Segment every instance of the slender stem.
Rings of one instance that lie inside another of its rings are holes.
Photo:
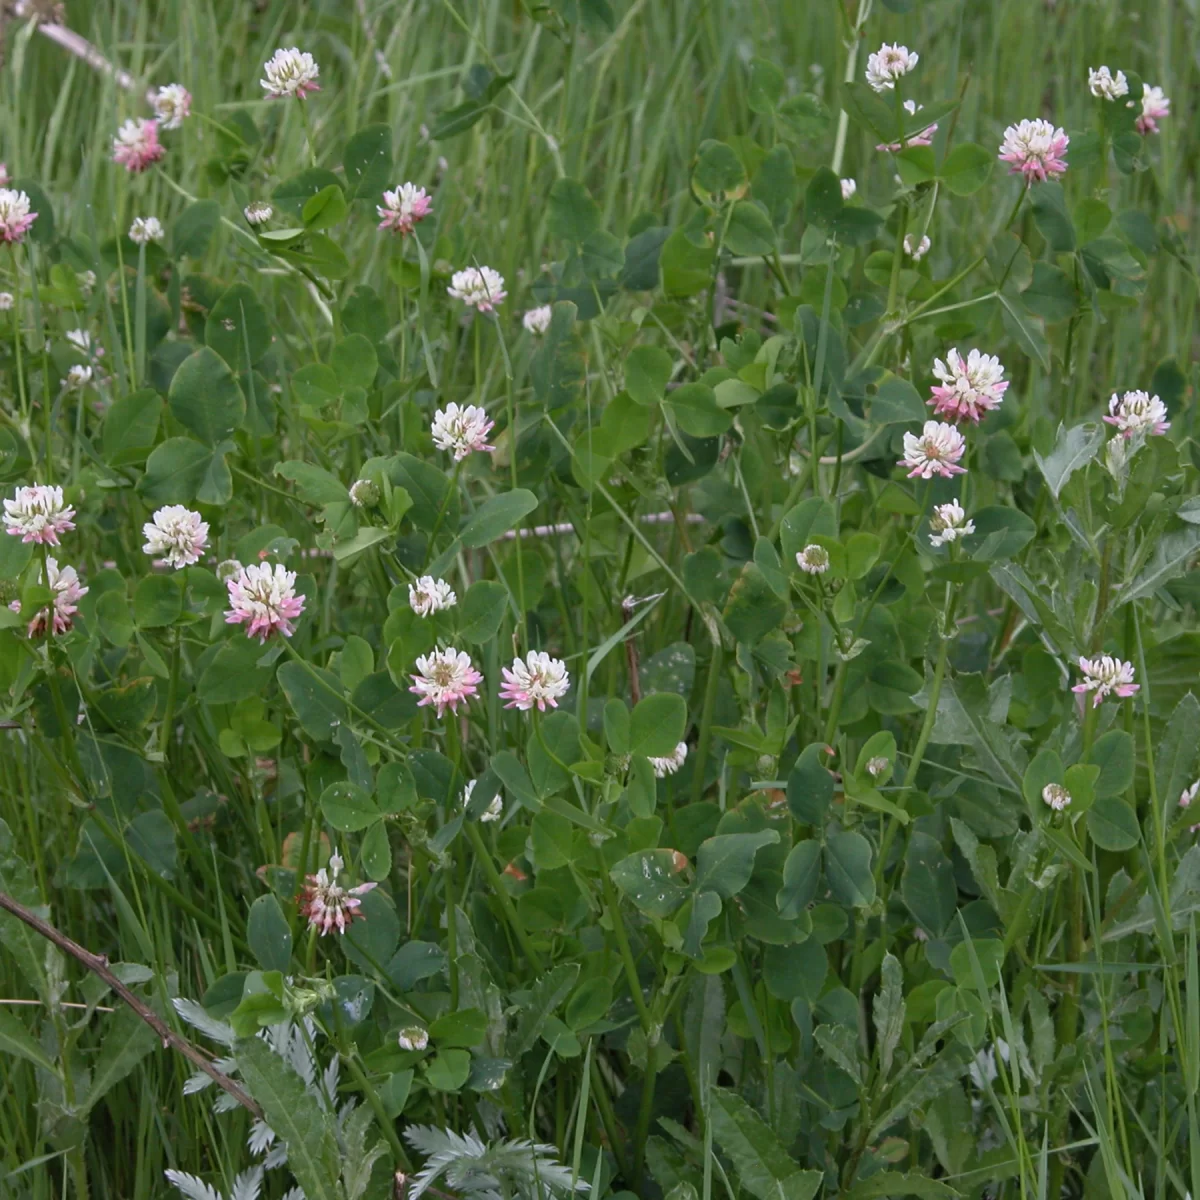
[[[606,911],[613,928],[633,1001],[647,1039],[648,1053],[654,1029],[653,1021],[644,997],[627,933],[620,910],[618,898],[602,856],[597,851],[597,860]]]
[[[722,673],[723,649],[718,640],[714,641],[706,684],[699,735],[693,769],[691,797],[693,803],[699,802],[703,794],[711,742],[711,731],[716,701]]]
[[[535,973],[540,974],[544,969],[541,959],[528,937],[520,921],[511,897],[504,885],[501,874],[484,842],[477,823],[467,819],[465,829],[477,856],[477,860],[482,868],[521,949]]]

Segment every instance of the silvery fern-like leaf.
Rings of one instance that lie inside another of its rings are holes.
[[[340,1072],[340,1059],[335,1053],[322,1074],[322,1085],[326,1096],[331,1103],[336,1101]]]
[[[186,1095],[194,1094],[212,1085],[214,1081],[210,1076],[203,1072],[197,1072],[188,1078],[183,1087],[183,1093]]]
[[[167,1169],[164,1173],[167,1180],[190,1200],[223,1200],[221,1193],[217,1191],[198,1177],[187,1173],[171,1169]]]
[[[294,1186],[283,1194],[282,1200],[307,1200],[303,1191],[299,1186]]]
[[[238,1101],[226,1092],[223,1089],[214,1100],[213,1107],[213,1111],[219,1113],[234,1111],[238,1106]]]
[[[251,1153],[257,1156],[263,1155],[275,1142],[276,1134],[265,1121],[255,1118],[252,1123],[247,1143]]]
[[[210,1038],[225,1045],[232,1045],[236,1036],[231,1026],[210,1016],[200,1004],[193,1000],[177,996],[172,1002],[173,1006],[181,1019]]]
[[[288,1155],[287,1144],[284,1142],[278,1142],[265,1157],[263,1161],[264,1168],[269,1169],[273,1169],[286,1164],[288,1160]]]
[[[230,1200],[257,1200],[262,1187],[263,1177],[263,1167],[257,1166],[241,1173],[236,1177],[230,1195]]]

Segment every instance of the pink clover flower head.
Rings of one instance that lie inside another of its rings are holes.
[[[897,80],[915,69],[919,61],[919,55],[898,43],[893,44],[883,43],[879,50],[869,55],[865,74],[867,83],[876,93],[894,89]]]
[[[1124,438],[1132,438],[1135,434],[1162,435],[1170,428],[1170,422],[1165,419],[1169,413],[1158,395],[1152,396],[1142,389],[1124,393],[1120,398],[1114,393],[1110,399],[1109,414],[1103,417],[1104,422],[1116,427]]]
[[[915,262],[920,261],[931,247],[931,239],[926,235],[921,236],[918,242],[913,234],[906,234],[903,243],[904,252]]]
[[[934,123],[904,139],[903,144],[899,141],[888,143],[876,144],[876,150],[883,151],[897,152],[903,148],[908,148],[931,145],[938,128],[938,124]],[[904,101],[902,107],[910,115],[914,115],[924,107],[913,100],[909,99]]]
[[[1040,119],[1022,120],[1019,124],[1007,126],[999,152],[999,159],[1010,164],[1010,174],[1024,174],[1027,185],[1057,178],[1067,171],[1065,156],[1070,141],[1063,129],[1056,127],[1049,121]]]
[[[188,90],[179,84],[171,84],[158,88],[151,101],[158,121],[164,130],[177,130],[190,114],[192,98]]]
[[[442,718],[446,709],[455,714],[459,705],[478,693],[478,686],[483,677],[474,667],[468,653],[451,648],[435,650],[416,659],[417,673],[412,675],[413,685],[408,691],[419,696],[418,707],[435,705],[437,718]]]
[[[650,756],[649,760],[656,778],[662,778],[676,774],[685,762],[688,754],[688,745],[684,742],[679,742],[670,755],[659,757]]]
[[[1004,368],[996,356],[971,349],[965,358],[953,347],[947,354],[946,360],[934,359],[933,373],[941,383],[932,388],[932,398],[927,402],[938,415],[957,422],[968,421],[978,424],[984,414],[1000,407],[1009,384],[1003,378]]]
[[[504,707],[527,711],[535,707],[544,712],[547,706],[557,708],[559,699],[569,690],[570,678],[565,663],[541,651],[529,651],[523,660],[520,656],[514,659],[511,668],[502,668],[503,682],[499,692],[500,698],[509,702]]]
[[[121,125],[112,144],[112,160],[134,174],[143,172],[165,155],[165,150],[158,138],[158,124],[156,120],[130,118]]]
[[[487,442],[487,436],[494,424],[481,407],[473,405],[460,406],[452,401],[445,409],[436,411],[431,428],[432,438],[438,449],[452,453],[455,461],[460,461],[473,452],[491,451],[495,447]]]
[[[1135,670],[1133,664],[1108,655],[1092,659],[1080,656],[1079,667],[1084,677],[1082,682],[1073,687],[1072,691],[1078,694],[1094,693],[1093,707],[1097,706],[1111,694],[1121,698],[1128,698],[1141,689],[1134,681]]]
[[[290,639],[294,632],[294,622],[302,615],[306,599],[295,592],[296,575],[281,564],[260,563],[243,567],[226,581],[230,605],[225,614],[226,624],[247,624],[247,637],[257,637],[263,643],[275,631]]]
[[[361,898],[377,886],[373,881],[345,889],[337,881],[345,863],[336,852],[329,860],[328,869],[322,868],[314,875],[308,874],[299,907],[300,913],[307,919],[309,927],[317,931],[319,936],[324,936],[336,930],[340,936],[355,919],[365,919],[365,914],[361,912]]]
[[[1158,121],[1170,115],[1170,99],[1166,97],[1161,87],[1143,84],[1142,110],[1135,123],[1138,132],[1144,135],[1158,133]]]
[[[925,422],[921,435],[906,432],[903,439],[904,457],[896,464],[909,469],[907,477],[929,479],[936,475],[948,478],[967,470],[957,465],[965,453],[966,443],[961,433],[951,424],[930,420]]]
[[[14,307],[15,301],[13,294],[10,292],[0,292],[0,312],[5,312],[9,311]]]
[[[30,199],[25,192],[0,186],[0,239],[7,243],[20,243],[39,215],[32,210]]]
[[[816,576],[823,575],[828,571],[830,564],[830,556],[828,550],[821,545],[813,543],[807,545],[800,551],[796,555],[797,564],[804,573]]]
[[[435,613],[455,606],[457,602],[456,594],[446,581],[426,575],[409,584],[409,604],[413,612],[422,617],[427,617]]]
[[[416,224],[425,218],[432,210],[432,200],[423,189],[410,182],[406,182],[396,189],[383,192],[384,205],[377,206],[377,212],[381,219],[378,228],[390,230],[405,236],[412,232]]]
[[[146,541],[143,547],[145,553],[162,559],[176,571],[199,561],[208,544],[209,525],[201,519],[200,514],[180,505],[169,505],[158,509],[150,522],[144,524],[143,531]]]
[[[71,566],[60,567],[55,557],[47,557],[46,562],[47,585],[53,596],[52,605],[38,611],[30,621],[27,628],[28,636],[32,638],[46,635],[48,629],[56,636],[64,634],[72,628],[74,615],[78,612],[77,601],[90,590],[81,584],[75,568]],[[10,604],[11,610],[19,612],[21,605],[17,599]]]
[[[505,278],[489,266],[477,267],[468,267],[455,273],[447,290],[451,297],[459,300],[469,308],[474,308],[483,313],[491,313],[506,299]]]
[[[75,529],[73,521],[75,510],[64,503],[63,490],[57,486],[35,484],[17,489],[13,498],[4,500],[6,534],[22,538],[22,542],[58,546],[60,534]]]
[[[309,92],[319,91],[319,67],[311,54],[293,47],[289,49],[279,48],[264,65],[265,78],[259,81],[269,98],[295,97],[302,100]]]
[[[1055,783],[1049,783],[1042,790],[1042,799],[1051,809],[1057,812],[1062,812],[1070,806],[1072,799],[1070,792],[1062,785]]]
[[[968,519],[965,511],[956,499],[949,502],[934,506],[930,522],[930,544],[939,548],[975,532],[975,527],[972,520]]]
[[[1114,77],[1108,66],[1103,65],[1097,69],[1088,68],[1088,87],[1092,96],[1097,98],[1112,101],[1129,93],[1128,82],[1124,73],[1118,69]]]
[[[0,161],[0,188],[7,187],[10,177],[6,164],[6,163]]]
[[[544,335],[550,327],[553,313],[551,305],[544,305],[528,310],[523,314],[522,321],[523,326],[526,331],[536,336]]]

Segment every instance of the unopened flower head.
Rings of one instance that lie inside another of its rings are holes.
[[[968,519],[965,511],[955,499],[950,502],[934,506],[930,520],[931,544],[938,547],[951,543],[967,535],[975,532],[974,522]]]
[[[131,241],[140,246],[153,242],[161,242],[165,235],[165,230],[157,217],[135,218],[129,230],[128,235]]]
[[[474,405],[461,406],[451,401],[444,410],[436,411],[431,428],[432,439],[439,449],[452,453],[455,461],[460,461],[473,452],[490,451],[495,448],[487,442],[487,436],[495,423],[488,418],[484,409]]]
[[[686,742],[679,742],[671,754],[663,757],[650,756],[649,761],[656,777],[662,778],[676,774],[683,765],[688,755],[688,748]]]
[[[1125,698],[1133,696],[1141,687],[1134,682],[1135,672],[1133,664],[1108,655],[1091,659],[1080,657],[1078,665],[1083,675],[1083,681],[1071,689],[1078,694],[1093,693],[1093,707],[1097,706],[1110,695]]]
[[[32,210],[30,199],[25,192],[0,186],[0,240],[9,243],[20,243],[39,215]]]
[[[158,139],[158,124],[156,120],[130,118],[121,125],[112,144],[112,160],[131,173],[141,173],[163,157],[166,151]]]
[[[6,312],[11,310],[14,306],[15,300],[12,292],[0,292],[0,311]]]
[[[1111,101],[1128,94],[1128,82],[1124,73],[1118,69],[1114,78],[1107,64],[1096,69],[1088,68],[1088,85],[1090,93],[1097,98]]]
[[[46,583],[53,596],[52,605],[38,611],[28,624],[27,632],[29,637],[44,636],[48,629],[55,635],[60,635],[69,631],[73,623],[73,617],[78,611],[78,600],[90,590],[81,585],[75,568],[69,565],[60,567],[55,557],[46,557]],[[14,601],[12,607],[19,612],[20,601]]]
[[[358,508],[370,508],[378,504],[381,497],[379,485],[373,480],[366,478],[359,478],[349,487],[349,495],[352,503]]]
[[[920,56],[899,43],[893,44],[884,43],[879,50],[869,55],[866,70],[866,79],[871,88],[877,92],[893,89],[897,80],[915,69]]]
[[[82,389],[92,382],[94,373],[91,366],[79,364],[75,364],[68,369],[64,385],[67,390],[74,391]]]
[[[1057,812],[1064,811],[1072,802],[1071,794],[1065,787],[1056,783],[1049,783],[1042,790],[1042,799],[1050,808]]]
[[[477,267],[468,267],[453,274],[451,284],[447,290],[450,296],[459,300],[469,308],[474,308],[483,313],[490,313],[506,299],[505,278],[489,266]]]
[[[937,414],[954,422],[969,421],[978,424],[984,414],[1000,407],[1009,384],[1004,379],[1004,368],[996,356],[971,349],[965,360],[955,347],[947,353],[946,360],[934,359],[933,373],[941,383],[932,388],[932,398],[928,402]]]
[[[474,667],[470,657],[466,652],[449,648],[418,657],[416,663],[417,673],[412,675],[413,685],[409,690],[420,697],[418,707],[433,705],[439,719],[448,707],[455,714],[458,706],[476,694],[483,677]]]
[[[429,1037],[427,1030],[419,1026],[410,1026],[400,1030],[398,1036],[398,1042],[400,1049],[407,1052],[423,1051],[428,1047]]]
[[[811,575],[823,575],[830,567],[830,556],[827,549],[816,543],[807,545],[796,554],[796,561],[802,571]]]
[[[925,422],[921,435],[906,432],[903,439],[904,457],[896,464],[908,468],[908,477],[929,479],[936,475],[948,478],[956,474],[965,473],[966,469],[958,465],[965,452],[966,444],[962,434],[951,424],[930,420]]]
[[[1028,184],[1059,178],[1067,169],[1065,155],[1070,141],[1065,132],[1048,121],[1040,119],[1023,120],[1018,124],[1007,127],[999,151],[999,159],[1010,164],[1010,174],[1023,174]]]
[[[215,571],[216,577],[223,583],[228,583],[229,580],[237,576],[243,569],[243,565],[239,560],[233,559],[226,559],[219,562]]]
[[[264,66],[265,77],[259,83],[270,98],[295,97],[302,100],[308,93],[320,90],[318,82],[319,67],[311,54],[294,47],[289,49],[279,48]]]
[[[0,187],[6,187],[8,184],[10,179],[10,175],[5,162],[0,162]]]
[[[36,484],[17,488],[13,498],[4,500],[6,534],[21,537],[23,542],[58,546],[60,534],[75,529],[73,521],[75,509],[65,504],[62,487]]]
[[[1179,807],[1184,808],[1190,807],[1200,789],[1200,780],[1198,780],[1182,791],[1178,801]]]
[[[552,318],[552,308],[549,304],[528,310],[523,314],[522,323],[525,330],[534,335],[544,335],[549,328]]]
[[[877,779],[886,773],[890,767],[890,760],[884,756],[876,756],[867,761],[866,769],[873,779]]]
[[[939,125],[935,122],[917,131],[900,141],[878,144],[875,150],[897,152],[903,148],[923,147],[931,145]],[[911,99],[904,101],[902,106],[905,112],[912,116],[925,107]]]
[[[409,604],[413,612],[422,617],[427,617],[434,613],[453,607],[457,602],[456,594],[446,581],[426,575],[409,584]]]
[[[366,919],[361,910],[361,897],[376,887],[376,883],[370,882],[345,889],[337,881],[345,863],[336,852],[329,860],[328,868],[322,868],[314,875],[308,875],[299,907],[300,914],[306,918],[311,929],[323,936],[335,931],[341,936],[355,919]]]
[[[230,605],[225,614],[226,624],[247,624],[247,637],[258,637],[261,643],[276,631],[286,638],[294,634],[294,622],[302,615],[306,600],[295,591],[296,574],[280,564],[259,563],[244,567],[226,581]]]
[[[143,532],[146,539],[143,549],[147,554],[164,559],[167,564],[177,570],[198,562],[208,544],[209,525],[201,519],[200,514],[180,505],[169,505],[158,509],[150,522],[144,523]]]
[[[1170,422],[1166,420],[1167,410],[1158,395],[1151,396],[1144,390],[1133,390],[1125,393],[1119,397],[1114,393],[1110,399],[1109,414],[1102,420],[1116,427],[1124,438],[1132,438],[1135,434],[1162,435],[1170,428]]]
[[[179,84],[169,84],[158,89],[153,96],[152,103],[157,118],[163,130],[173,130],[179,128],[190,113],[192,98],[188,90]]]
[[[66,341],[86,357],[99,356],[99,352],[95,348],[92,336],[87,330],[79,328],[67,331],[65,335]]]
[[[378,228],[390,230],[405,236],[412,232],[416,224],[425,218],[432,211],[432,200],[423,189],[410,182],[406,182],[394,190],[388,190],[383,193],[384,204],[377,206],[377,212],[381,219]]]
[[[529,651],[524,659],[516,657],[510,668],[502,668],[503,682],[499,692],[500,698],[509,702],[504,707],[527,711],[536,706],[542,712],[548,707],[557,708],[558,700],[569,690],[570,678],[565,663],[542,651]]]
[[[848,201],[857,193],[857,184],[855,178],[844,178],[839,181],[843,201]]]
[[[1143,84],[1143,96],[1141,102],[1141,112],[1135,123],[1137,130],[1144,135],[1159,132],[1157,122],[1170,114],[1170,99],[1166,97],[1161,87]]]
[[[903,246],[905,253],[915,261],[920,261],[930,248],[932,240],[926,235],[917,240],[914,234],[906,234],[904,239]]]
[[[247,223],[254,227],[260,226],[270,221],[274,213],[273,205],[265,201],[254,201],[243,210]]]

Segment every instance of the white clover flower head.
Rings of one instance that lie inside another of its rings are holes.
[[[874,778],[878,778],[884,774],[890,767],[890,760],[885,756],[876,756],[867,761],[866,768],[867,772]]]
[[[848,201],[857,193],[857,184],[855,178],[842,178],[840,181],[840,188],[843,201]]]
[[[893,89],[897,80],[915,69],[919,60],[919,55],[898,43],[893,44],[883,43],[879,50],[869,55],[866,70],[866,79],[871,88],[877,92]]]
[[[527,711],[535,707],[544,712],[547,706],[556,708],[559,700],[569,690],[570,676],[564,662],[541,651],[529,651],[524,659],[518,657],[514,659],[511,668],[502,668],[503,683],[499,692],[500,698],[509,702],[504,707]]]
[[[1170,428],[1166,406],[1157,395],[1151,396],[1144,390],[1135,390],[1124,393],[1121,397],[1114,393],[1109,402],[1109,414],[1103,417],[1104,422],[1116,427],[1123,438],[1129,439],[1140,433],[1144,435],[1162,435]]]
[[[140,246],[146,245],[152,242],[161,242],[165,235],[165,230],[158,218],[152,216],[135,218],[129,230],[128,235],[131,241]]]
[[[198,562],[207,546],[209,527],[201,518],[200,514],[180,505],[170,505],[158,509],[150,522],[144,524],[143,531],[146,541],[143,547],[144,552],[154,557],[164,559],[168,565],[178,570]]]
[[[422,618],[455,606],[457,602],[456,594],[446,581],[426,575],[409,584],[409,604],[413,612]]]
[[[1010,163],[1010,174],[1021,174],[1025,177],[1027,185],[1057,178],[1067,171],[1065,156],[1069,143],[1069,138],[1062,129],[1054,126],[1052,122],[1040,118],[1032,120],[1025,120],[1007,127],[999,151],[999,160]]]
[[[436,411],[431,428],[433,442],[439,449],[452,453],[455,461],[460,461],[473,452],[490,451],[495,448],[487,442],[487,436],[494,424],[481,407],[473,405],[460,406],[452,401],[444,410]]]
[[[915,262],[919,261],[927,253],[931,246],[931,240],[927,235],[923,235],[917,240],[914,234],[905,234],[903,245],[905,253]]]
[[[1078,664],[1084,679],[1071,690],[1078,694],[1093,693],[1093,707],[1097,706],[1111,694],[1121,698],[1128,698],[1140,690],[1140,685],[1134,682],[1135,672],[1133,664],[1108,655],[1104,655],[1093,659],[1081,657]]]
[[[896,464],[908,468],[908,477],[929,479],[936,475],[949,478],[956,474],[965,473],[966,469],[957,465],[965,453],[966,445],[964,437],[954,426],[947,423],[930,420],[925,422],[920,436],[906,431],[903,438],[904,457]]]
[[[373,507],[379,502],[381,493],[378,485],[372,480],[365,478],[360,478],[353,483],[348,491],[351,501],[356,507],[363,508]]]
[[[377,213],[381,219],[377,228],[389,230],[406,236],[412,232],[415,226],[432,211],[432,201],[424,189],[410,182],[406,182],[394,190],[386,190],[383,194],[384,205],[377,206]]]
[[[973,348],[965,358],[953,347],[948,353],[945,361],[934,359],[933,373],[941,383],[932,389],[932,397],[928,402],[938,415],[954,421],[970,421],[978,424],[985,414],[1000,406],[1009,385],[1003,378],[1004,368],[996,356],[983,353]]]
[[[274,214],[273,206],[268,202],[259,200],[252,202],[244,208],[243,213],[245,220],[253,227],[258,227],[270,221]]]
[[[416,658],[417,673],[410,676],[414,685],[408,690],[419,696],[418,707],[431,705],[435,707],[438,718],[442,718],[446,709],[455,714],[459,705],[478,693],[478,686],[483,677],[473,666],[471,658],[466,652],[449,648]]]
[[[524,329],[528,332],[536,336],[544,335],[549,328],[552,318],[552,305],[544,305],[526,311],[523,315],[522,322]]]
[[[400,1030],[398,1036],[398,1043],[401,1050],[408,1052],[418,1052],[423,1051],[428,1047],[429,1037],[427,1030],[419,1026],[410,1026]]]
[[[1109,101],[1115,100],[1128,94],[1128,82],[1124,73],[1118,69],[1114,78],[1107,64],[1100,67],[1088,69],[1088,85],[1091,96]]]
[[[1042,790],[1042,799],[1050,808],[1057,812],[1063,811],[1072,803],[1072,797],[1068,790],[1060,784],[1050,782]]]
[[[91,334],[85,329],[73,329],[66,332],[65,337],[66,341],[86,357],[93,357],[93,340]]]
[[[822,575],[828,571],[830,564],[830,556],[828,550],[818,544],[813,543],[807,545],[800,551],[796,555],[797,564],[803,572],[816,576]]]
[[[1144,83],[1141,105],[1141,113],[1134,124],[1139,132],[1144,135],[1159,132],[1157,122],[1170,114],[1170,99],[1165,96],[1162,88]]]
[[[78,283],[85,296],[90,295],[96,286],[97,278],[95,272],[91,270],[87,270],[76,274],[76,278]]]
[[[453,274],[451,284],[447,289],[448,294],[470,308],[474,308],[481,313],[490,313],[506,299],[505,278],[489,266],[468,267]]]
[[[497,793],[490,802],[486,810],[480,815],[479,820],[483,823],[493,823],[500,820],[503,816],[504,810],[504,805],[502,796]]]
[[[309,92],[319,91],[319,67],[311,54],[293,47],[289,49],[280,48],[276,50],[271,59],[264,64],[265,77],[259,81],[269,98],[295,97],[302,100]]]
[[[938,548],[975,532],[974,522],[967,518],[966,513],[957,500],[935,506],[930,521],[930,543]]]
[[[190,113],[192,98],[188,90],[179,84],[169,84],[158,89],[153,96],[152,105],[162,129],[171,130],[179,128]]]
[[[9,311],[14,307],[15,301],[13,293],[5,291],[0,292],[0,312],[5,312]]]
[[[76,364],[68,368],[65,384],[66,390],[80,390],[92,382],[94,372],[91,366]]]
[[[688,754],[688,745],[684,742],[679,742],[671,754],[663,757],[650,756],[649,761],[656,777],[662,778],[676,774],[685,762]]]

